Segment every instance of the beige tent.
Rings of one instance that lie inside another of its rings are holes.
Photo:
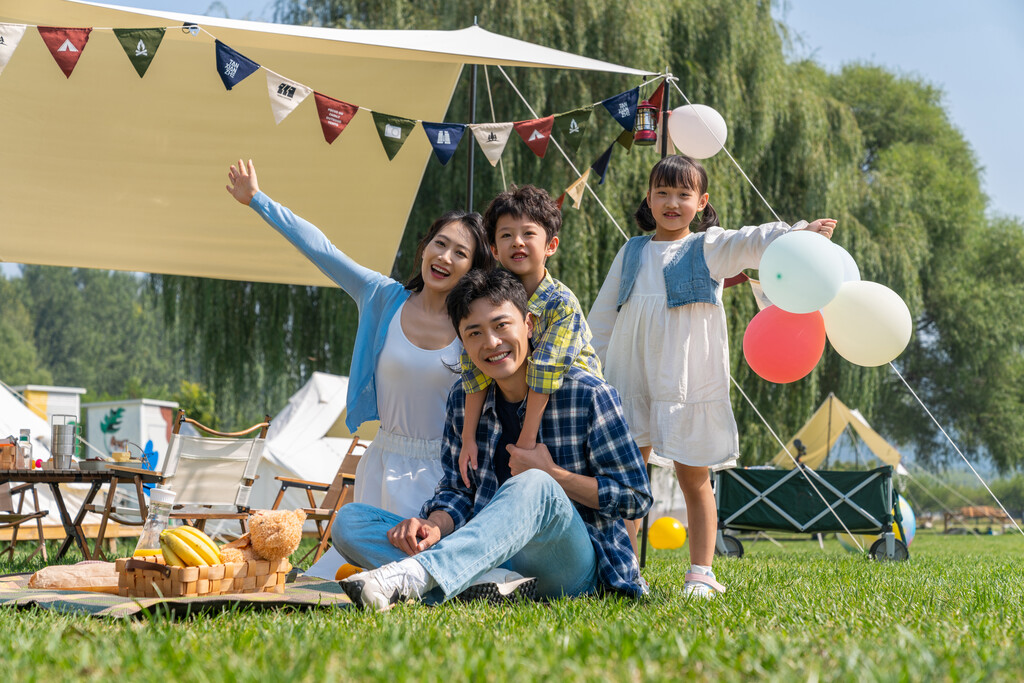
[[[333,145],[324,141],[312,94],[277,126],[272,115],[265,71],[259,70],[227,92],[216,71],[213,36],[263,66],[326,95],[384,113],[422,120],[443,121],[464,63],[598,70],[636,76],[645,72],[549,49],[473,28],[456,31],[361,31],[288,26],[121,8],[66,0],[4,0],[0,5],[0,22],[68,27],[95,27],[71,78],[65,78],[34,28],[29,27],[0,78],[2,97],[0,187],[0,261],[86,267],[323,286],[332,283],[256,216],[233,201],[225,191],[227,165],[241,156],[257,160],[262,188],[319,226],[360,263],[388,273],[424,171],[432,153],[423,130],[414,130],[394,160],[389,162],[367,111],[360,111]],[[147,74],[140,79],[109,28],[178,27],[185,21],[198,21],[205,30],[194,35],[179,28],[168,30]],[[623,91],[636,83],[623,79]]]
[[[875,456],[887,464],[898,467],[901,459],[901,454],[881,436],[871,428],[859,411],[850,409],[837,398],[831,392],[821,406],[785,446],[794,457],[798,454],[793,442],[800,439],[807,451],[801,462],[814,469],[820,466],[847,426],[851,427],[863,441]],[[792,460],[785,450],[781,450],[770,463],[784,469],[792,469],[794,465]]]

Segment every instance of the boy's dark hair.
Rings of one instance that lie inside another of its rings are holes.
[[[649,191],[659,186],[687,188],[701,195],[707,192],[708,184],[707,174],[701,163],[682,155],[669,155],[659,161],[652,169],[649,181]],[[657,226],[646,197],[644,197],[634,214],[634,218],[639,228],[644,231],[654,231]],[[700,215],[699,225],[690,228],[692,232],[705,232],[708,228],[719,225],[719,219],[715,210],[708,201]]]
[[[505,269],[495,269],[488,271],[474,269],[461,278],[447,296],[447,308],[450,319],[461,339],[460,322],[468,316],[472,303],[482,298],[497,306],[507,301],[512,303],[525,318],[528,312],[526,291],[520,280]]]
[[[519,218],[526,217],[544,228],[549,242],[553,238],[558,235],[562,222],[562,215],[558,205],[546,190],[530,185],[519,186],[512,184],[509,189],[498,194],[490,203],[483,216],[484,227],[491,245],[496,245],[496,229],[498,220],[505,215]]]
[[[493,255],[485,241],[486,237],[483,229],[481,215],[476,212],[468,212],[456,209],[448,211],[433,222],[418,243],[413,262],[415,270],[405,284],[405,288],[414,292],[422,291],[424,284],[421,267],[423,253],[426,247],[443,228],[449,224],[456,222],[462,224],[473,237],[471,268],[478,268],[488,270],[494,267]]]

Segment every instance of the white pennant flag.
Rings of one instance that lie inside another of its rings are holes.
[[[580,177],[564,191],[573,201],[573,207],[579,209],[591,170],[589,167]]]
[[[469,124],[471,129],[484,154],[492,166],[496,166],[508,141],[513,128],[513,122],[506,122],[502,123]]]
[[[268,92],[273,113],[277,124],[279,124],[312,92],[311,88],[286,78],[265,68],[267,75]]]
[[[0,73],[2,73],[18,45],[27,27],[27,25],[0,23]]]

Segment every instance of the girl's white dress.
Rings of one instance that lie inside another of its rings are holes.
[[[737,426],[731,408],[728,330],[723,306],[700,303],[668,308],[664,271],[686,239],[697,239],[696,233],[677,241],[650,241],[644,248],[639,272],[629,297],[619,312],[616,308],[622,269],[623,249],[618,252],[587,319],[594,336],[593,346],[601,359],[607,381],[618,389],[633,437],[639,446],[652,446],[655,453],[685,465],[722,469],[735,466],[739,454]],[[732,230],[712,226],[704,236],[704,255],[712,278],[720,282],[715,297],[721,302],[722,280],[749,268],[757,268],[763,252],[773,240],[792,229],[786,223],[775,223]]]

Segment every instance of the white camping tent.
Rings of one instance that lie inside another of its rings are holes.
[[[320,93],[380,113],[427,121],[443,121],[464,64],[494,64],[613,72],[635,77],[650,73],[522,42],[475,27],[455,31],[351,30],[279,25],[57,0],[4,0],[0,5],[0,23],[95,28],[70,78],[64,76],[34,27],[26,31],[0,79],[5,108],[0,133],[0,203],[4,208],[0,261],[123,270],[302,285],[334,286],[314,265],[225,193],[227,166],[241,156],[257,161],[262,184],[280,202],[296,208],[360,264],[380,272],[389,272],[432,150],[423,130],[413,130],[393,161],[388,161],[369,111],[359,111],[333,144],[326,144],[312,94],[278,125],[268,99],[269,70]],[[167,30],[144,78],[140,78],[109,28],[178,27],[196,21],[203,31]],[[226,91],[215,66],[214,37],[264,67]],[[52,172],[59,167],[63,175],[60,192],[52,192]],[[623,90],[636,83],[623,78]]]
[[[29,429],[32,437],[33,455],[35,459],[47,460],[51,457],[49,449],[50,437],[50,428],[47,422],[26,406],[0,382],[0,438],[11,436],[18,437],[20,429]],[[62,526],[58,510],[48,486],[44,485],[36,485],[40,508],[48,510],[49,514],[43,521],[45,526]],[[89,484],[62,484],[63,497],[72,517],[78,511],[89,488]],[[89,512],[84,520],[85,524],[99,524],[100,516]],[[31,500],[25,504],[32,505]]]

